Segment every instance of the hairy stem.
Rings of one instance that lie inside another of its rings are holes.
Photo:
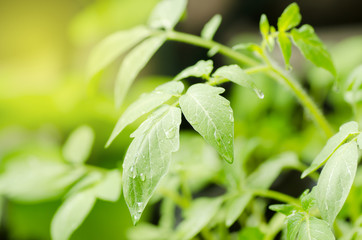
[[[269,76],[284,84],[287,88],[291,90],[302,105],[311,116],[316,125],[323,131],[328,138],[333,135],[333,130],[324,116],[312,99],[309,96],[302,88],[297,81],[296,81],[282,70],[273,64],[267,62],[269,68],[263,69]],[[197,46],[209,49],[213,48],[217,48],[219,53],[231,58],[241,63],[248,65],[253,68],[257,67],[261,64],[259,62],[249,57],[226,46],[211,40],[206,40],[194,35],[173,31],[168,31],[167,36],[168,40],[176,41],[186,43]]]

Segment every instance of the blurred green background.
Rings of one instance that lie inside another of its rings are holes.
[[[96,43],[110,33],[144,23],[157,0],[100,0],[96,1],[78,0],[31,0],[0,0],[0,163],[11,161],[12,157],[23,154],[37,155],[48,154],[57,155],[70,132],[80,125],[87,124],[95,130],[95,144],[88,163],[110,169],[120,167],[124,153],[130,141],[129,135],[138,125],[133,125],[123,133],[108,150],[103,147],[123,109],[115,110],[113,103],[113,83],[118,64],[113,64],[92,82],[87,82],[85,75],[86,64],[89,53]],[[262,143],[255,155],[256,160],[287,150],[297,151],[304,161],[310,161],[323,144],[324,136],[316,130],[292,95],[275,83],[260,77],[259,84],[264,90],[266,97],[262,102],[241,88],[228,86],[227,95],[234,107],[236,136],[247,138],[258,137]],[[299,1],[304,22],[314,26],[331,51],[343,81],[353,69],[362,63],[362,16],[355,9],[362,9],[361,2],[349,0],[345,1]],[[178,29],[198,35],[205,22],[218,12],[225,17],[215,39],[228,44],[249,41],[259,41],[258,30],[258,19],[261,13],[267,13],[274,25],[279,14],[290,1],[190,0],[188,13]],[[31,203],[6,199],[2,200],[0,239],[49,239],[50,221],[62,198],[48,201]],[[143,92],[151,90],[197,60],[207,58],[205,50],[174,43],[167,43],[149,64],[138,79],[126,100],[125,107]],[[323,109],[335,127],[352,118],[352,108],[344,102],[340,92],[330,93],[333,79],[324,71],[302,63],[298,54],[293,54],[292,63],[295,73]],[[125,239],[125,231],[131,227],[131,219],[122,197],[118,203],[99,202],[81,227],[75,233],[71,239]],[[154,216],[156,210],[150,208],[144,220],[156,221]],[[216,55],[214,65],[220,65],[228,61]]]

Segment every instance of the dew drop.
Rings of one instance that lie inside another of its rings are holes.
[[[146,178],[144,173],[141,173],[140,176],[141,181],[145,181]]]
[[[133,165],[130,169],[131,176],[134,180],[136,177],[137,173]]]
[[[230,114],[229,116],[229,120],[232,122],[234,122],[234,119],[233,114]]]
[[[175,128],[173,128],[169,129],[169,130],[165,132],[166,136],[166,138],[171,139],[169,138],[174,138],[175,136],[175,131],[176,133]]]
[[[264,97],[264,93],[261,91],[257,89],[255,89],[255,93],[257,94],[258,98],[263,99]]]

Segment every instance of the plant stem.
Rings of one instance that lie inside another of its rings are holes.
[[[298,199],[291,197],[288,195],[275,191],[271,190],[257,189],[253,189],[249,190],[253,195],[273,199],[278,201],[287,203],[293,205],[297,207],[301,207],[300,202]]]
[[[306,93],[299,84],[299,83],[289,76],[276,66],[267,61],[267,63],[270,68],[264,70],[269,76],[273,78],[282,83],[291,90],[302,105],[307,111],[311,116],[316,125],[323,131],[328,138],[333,135],[333,130],[324,116],[314,102]],[[178,32],[174,31],[168,31],[167,36],[168,40],[176,41],[186,43],[197,46],[209,49],[213,48],[217,48],[219,53],[231,58],[237,61],[248,65],[252,67],[256,67],[261,64],[257,61],[249,57],[226,46],[211,40],[207,40],[197,36],[185,33]]]

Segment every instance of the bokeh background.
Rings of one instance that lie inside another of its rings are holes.
[[[0,0],[0,163],[18,152],[35,154],[52,151],[57,152],[71,131],[85,123],[94,129],[96,137],[94,148],[88,163],[107,168],[119,168],[130,140],[129,135],[138,125],[133,125],[123,133],[108,150],[103,147],[118,117],[124,109],[115,109],[113,102],[113,83],[118,64],[113,64],[99,76],[90,82],[85,77],[87,61],[90,51],[99,41],[110,33],[144,23],[157,0],[100,0],[96,1],[82,0]],[[256,160],[282,150],[294,150],[309,162],[320,147],[325,137],[316,130],[293,97],[282,89],[269,81],[261,79],[260,84],[265,89],[266,97],[263,102],[245,93],[243,89],[226,85],[228,89],[226,94],[231,100],[235,110],[236,135],[248,138],[257,136],[263,140],[263,146],[255,154]],[[362,63],[362,1],[354,0],[303,0],[298,2],[303,18],[302,22],[311,24],[332,53],[342,80],[357,66]],[[274,26],[282,10],[292,1],[277,0],[189,0],[187,16],[176,29],[198,35],[203,26],[214,14],[219,13],[223,16],[223,22],[215,37],[217,41],[232,45],[238,42],[259,41],[258,24],[260,15],[265,12]],[[51,219],[62,199],[48,201],[27,203],[4,198],[1,202],[0,239],[33,240],[49,239],[49,228]],[[206,50],[177,43],[166,43],[142,72],[126,100],[126,106],[144,92],[171,78],[184,68],[193,64],[198,60],[207,58]],[[293,53],[292,62],[295,72],[304,86],[322,108],[335,127],[351,118],[352,110],[338,93],[330,94],[334,79],[325,72],[301,60],[298,54]],[[125,231],[131,227],[131,219],[122,198],[118,203],[97,202],[96,206],[84,223],[75,233],[71,239],[125,239]],[[157,208],[149,208],[144,219],[155,222],[157,218]],[[215,66],[229,62],[219,56],[214,56]],[[302,137],[295,138],[293,134],[302,130]],[[293,179],[290,173],[283,181]],[[277,52],[275,58],[281,59]],[[184,129],[190,128],[185,124]]]

